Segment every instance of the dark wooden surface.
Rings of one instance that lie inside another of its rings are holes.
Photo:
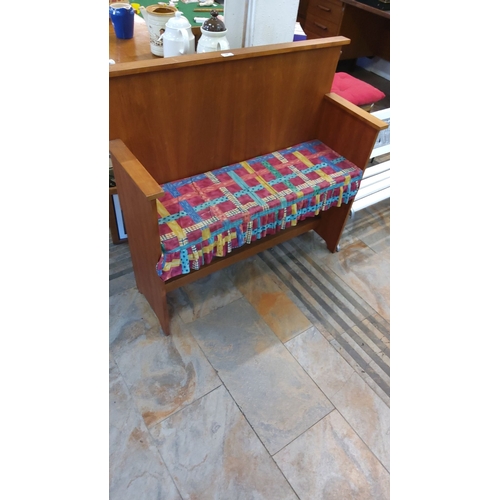
[[[344,60],[365,57],[378,56],[386,60],[390,61],[390,13],[353,0],[301,0],[298,18],[309,39],[341,35],[351,39],[351,44],[343,49],[340,59]]]
[[[385,11],[363,3],[359,2],[355,0],[342,0],[343,3],[351,5],[359,9],[364,10],[372,14],[385,18],[390,19],[390,11]]]
[[[151,53],[149,33],[144,19],[136,14],[134,17],[134,34],[133,38],[125,40],[116,37],[111,21],[109,21],[109,58],[114,60],[117,63],[157,59],[160,59]]]

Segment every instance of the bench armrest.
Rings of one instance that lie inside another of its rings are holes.
[[[120,139],[109,141],[109,150],[111,154],[114,168],[115,168],[115,162],[119,164],[118,168],[123,168],[130,178],[149,201],[156,199],[164,193],[159,185],[140,162]]]
[[[346,100],[346,99],[334,93],[330,93],[325,95],[324,99],[329,102],[335,105],[344,109],[344,112],[356,117],[360,119],[370,126],[379,130],[387,128],[388,124],[382,120],[378,118],[373,114],[368,112]]]
[[[156,272],[156,265],[161,254],[161,250],[158,227],[157,198],[164,194],[160,186],[121,140],[111,140],[109,145],[118,192],[127,230],[128,239],[137,286],[140,292],[145,294],[160,318],[165,312],[166,304],[165,293],[162,280],[158,276]],[[161,325],[167,329],[168,322]]]
[[[318,128],[317,138],[337,152],[364,170],[370,158],[370,155],[380,131],[387,128],[388,124],[334,93],[329,93],[324,96]]]

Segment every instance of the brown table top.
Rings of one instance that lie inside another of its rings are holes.
[[[114,60],[117,63],[129,62],[141,60],[148,60],[159,58],[152,53],[150,47],[150,38],[146,23],[141,16],[134,14],[134,34],[133,38],[125,40],[116,37],[111,20],[109,22],[109,58]]]
[[[134,14],[134,35],[132,39],[124,40],[116,37],[111,20],[109,22],[109,58],[114,60],[116,63],[131,62],[145,60],[159,59],[159,56],[152,54],[150,47],[150,38],[147,26],[145,21],[140,15]],[[193,25],[192,30],[195,40],[201,35],[200,27]]]

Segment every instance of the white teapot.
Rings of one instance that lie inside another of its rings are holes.
[[[163,47],[164,57],[178,56],[185,54],[195,54],[195,39],[189,21],[184,17],[180,11],[176,11],[174,17],[168,20],[165,26],[165,32],[161,35],[163,42]]]
[[[217,51],[228,50],[230,47],[226,36],[227,30],[224,23],[218,17],[218,12],[215,10],[211,10],[211,18],[204,22],[200,29],[202,34],[198,42],[197,49],[197,53],[203,53]]]

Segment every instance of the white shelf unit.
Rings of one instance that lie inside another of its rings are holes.
[[[351,218],[358,211],[390,197],[390,159],[383,162],[369,165],[366,169],[360,184],[360,187],[351,208]],[[390,153],[390,107],[371,114],[388,123],[389,127],[380,132],[370,157],[371,159]]]

